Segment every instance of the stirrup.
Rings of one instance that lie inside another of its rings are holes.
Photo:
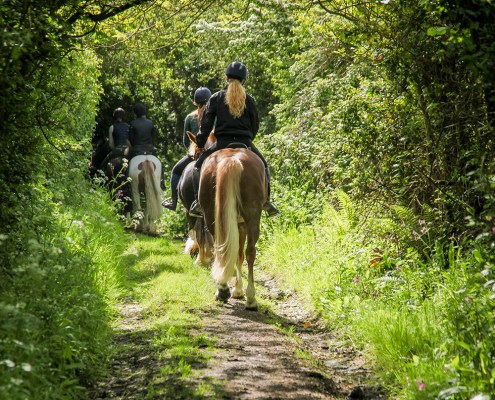
[[[177,206],[177,201],[175,201],[172,199],[165,199],[167,200],[163,200],[161,204],[163,207],[168,209],[172,211],[175,211]]]
[[[263,206],[263,209],[266,213],[268,217],[272,217],[279,214],[280,212],[271,202],[267,200]]]
[[[201,207],[201,206],[197,200],[193,200],[195,201],[191,204],[191,206],[189,210],[189,215],[193,217],[202,218],[203,216],[203,211]]]

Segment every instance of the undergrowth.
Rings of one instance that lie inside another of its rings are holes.
[[[489,394],[494,393],[495,367],[493,345],[495,328],[494,295],[495,272],[494,257],[486,249],[493,247],[494,236],[486,235],[476,241],[463,241],[454,237],[445,241],[435,240],[431,227],[434,221],[417,217],[407,210],[396,208],[377,219],[370,210],[353,203],[345,193],[339,192],[337,206],[327,205],[321,216],[310,225],[276,228],[272,223],[273,237],[263,242],[259,264],[284,278],[286,284],[297,290],[325,319],[329,328],[341,331],[354,343],[366,352],[393,399],[490,399]]]
[[[18,197],[25,200],[16,224],[0,237],[0,251],[3,261],[0,271],[0,396],[9,400],[32,399],[74,399],[85,395],[82,386],[95,378],[105,363],[110,334],[109,322],[112,316],[114,303],[119,295],[122,275],[122,267],[118,256],[130,239],[116,219],[114,210],[106,194],[92,186],[83,178],[84,165],[77,165],[77,161],[60,159],[59,163],[65,167],[65,173],[49,179],[40,176],[37,183],[25,188],[19,187]]]

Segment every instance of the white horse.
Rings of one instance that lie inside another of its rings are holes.
[[[142,212],[142,218],[138,218],[140,231],[156,234],[156,228],[155,221],[160,218],[162,211],[161,201],[162,193],[160,186],[161,172],[162,166],[158,158],[152,155],[137,155],[130,160],[128,170],[128,175],[131,179],[131,191],[133,207],[133,215],[136,216],[136,213]],[[141,204],[141,195],[144,195],[144,208]]]

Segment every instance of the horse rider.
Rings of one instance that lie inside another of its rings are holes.
[[[154,154],[155,151],[154,146],[158,133],[157,129],[152,122],[146,116],[146,107],[141,103],[136,103],[133,108],[136,117],[130,124],[130,141],[132,148],[131,147],[130,158],[131,158],[139,154]]]
[[[146,113],[147,112],[146,108],[143,104],[138,102],[134,105],[133,110],[136,116],[136,117],[130,124],[130,135],[129,137],[131,145],[131,149],[129,155],[129,159],[131,159],[137,155],[155,155],[154,142],[155,144],[158,136],[158,131],[151,120],[147,118]],[[163,191],[164,188],[163,177],[163,167],[162,169],[162,177],[160,183]]]
[[[211,96],[211,91],[205,87],[199,87],[194,94],[194,104],[198,108],[186,116],[184,124],[183,135],[183,143],[187,150],[190,144],[189,138],[186,133],[188,131],[196,135],[199,133],[199,122],[208,101]],[[170,181],[171,187],[171,199],[163,200],[162,206],[170,210],[175,211],[177,206],[178,198],[178,184],[184,170],[189,163],[193,161],[193,155],[187,154],[176,163],[172,170],[172,173]]]
[[[109,160],[115,157],[121,156],[122,157],[127,156],[131,145],[129,138],[130,132],[130,125],[124,122],[125,114],[125,110],[119,107],[114,110],[112,115],[115,122],[109,127],[109,146],[111,149],[110,153],[106,156],[102,163],[102,168],[105,168]]]
[[[193,176],[195,199],[189,211],[189,215],[196,217],[203,217],[203,211],[198,201],[200,169],[205,159],[214,152],[227,147],[233,143],[241,143],[258,155],[263,162],[268,183],[268,193],[267,200],[263,207],[269,217],[276,215],[280,212],[270,201],[270,177],[267,162],[252,142],[259,130],[259,118],[254,99],[245,90],[243,84],[247,76],[247,68],[243,63],[236,61],[228,65],[226,73],[227,84],[225,88],[213,94],[209,100],[200,122],[200,131],[196,137],[196,142],[200,156],[195,164]],[[217,140],[215,144],[205,151],[204,146],[214,126],[215,130],[214,134]]]

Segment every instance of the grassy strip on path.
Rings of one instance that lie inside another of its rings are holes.
[[[124,295],[120,304],[121,310],[119,318],[115,321],[114,360],[106,379],[97,386],[95,397],[123,398],[130,399],[154,398],[197,399],[222,390],[222,386],[213,382],[211,386],[203,382],[199,387],[187,379],[195,369],[205,365],[209,358],[208,354],[213,351],[211,340],[202,334],[194,334],[201,325],[201,315],[207,312],[213,312],[217,309],[214,298],[215,288],[208,268],[195,266],[189,256],[182,254],[183,242],[171,242],[164,238],[153,238],[138,234],[122,256],[126,271]]]

